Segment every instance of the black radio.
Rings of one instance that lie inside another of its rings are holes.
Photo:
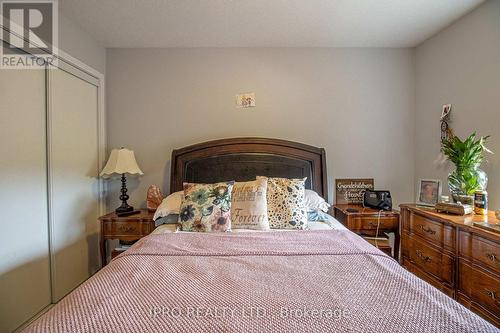
[[[366,207],[382,210],[386,210],[387,211],[392,210],[392,200],[391,195],[389,191],[384,191],[366,190],[364,193],[363,202],[363,206]]]

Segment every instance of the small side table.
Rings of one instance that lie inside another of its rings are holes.
[[[365,208],[361,205],[349,205],[335,205],[333,208],[333,216],[350,230],[362,236],[375,237],[377,232],[377,225],[379,228],[378,236],[385,235],[383,234],[393,232],[395,236],[394,247],[394,258],[399,259],[399,253],[400,240],[399,229],[399,212],[394,210],[390,211],[382,211],[380,214],[380,225],[378,225],[379,210],[369,208]],[[369,242],[373,244],[370,240]]]
[[[117,239],[121,241],[130,243],[136,241],[145,236],[149,235],[155,229],[153,217],[154,212],[151,212],[146,209],[142,209],[137,214],[124,217],[119,217],[113,212],[100,217],[99,219],[101,226],[100,245],[102,268],[107,264],[106,240],[111,239]]]

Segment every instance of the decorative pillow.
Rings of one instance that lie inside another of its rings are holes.
[[[302,179],[272,178],[267,178],[268,185],[267,190],[267,196],[268,216],[270,228],[279,229],[304,229],[307,225],[307,215],[304,202],[305,190],[305,182],[306,178]],[[266,178],[258,176],[257,179]]]
[[[177,232],[179,228],[178,225],[179,224],[164,224],[156,228],[150,233],[153,234],[158,234],[173,233]]]
[[[226,182],[211,184],[202,184],[184,183],[184,195],[181,206],[179,217],[179,221],[182,225],[182,231],[211,232],[223,232],[230,231],[231,227],[231,195],[234,182]]]
[[[269,230],[269,224],[267,210],[267,203],[266,199],[267,189],[267,179],[264,178],[253,181],[243,182],[235,182],[232,192],[231,207],[231,229],[237,229]]]
[[[179,191],[171,194],[164,199],[163,199],[161,203],[156,210],[153,219],[156,220],[161,217],[165,217],[171,214],[179,214],[182,200],[184,193],[183,191]]]
[[[159,219],[154,220],[155,224],[155,227],[157,227],[164,224],[178,224],[179,216],[179,214],[170,214],[168,215],[163,217],[157,218]]]
[[[323,198],[318,195],[315,191],[306,189],[305,192],[305,205],[308,212],[311,211],[320,210],[326,213],[329,209],[331,205],[326,202]]]

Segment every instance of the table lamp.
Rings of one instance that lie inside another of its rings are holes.
[[[131,212],[135,209],[126,202],[130,198],[127,194],[126,179],[126,174],[135,175],[135,174],[142,175],[144,174],[140,169],[136,161],[135,156],[133,151],[122,147],[121,149],[113,149],[107,162],[100,174],[101,177],[107,178],[116,175],[121,175],[121,182],[122,182],[120,199],[123,203],[114,211],[118,214],[121,214]]]

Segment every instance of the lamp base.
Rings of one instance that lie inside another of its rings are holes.
[[[134,211],[134,209],[133,207],[128,205],[123,205],[123,204],[115,210],[115,213],[119,214],[126,213]]]
[[[132,206],[128,205],[127,200],[130,198],[127,194],[126,182],[126,178],[125,174],[122,174],[121,179],[121,183],[122,181],[120,200],[122,201],[121,206],[116,209],[115,212],[118,215],[131,212],[135,210]]]

